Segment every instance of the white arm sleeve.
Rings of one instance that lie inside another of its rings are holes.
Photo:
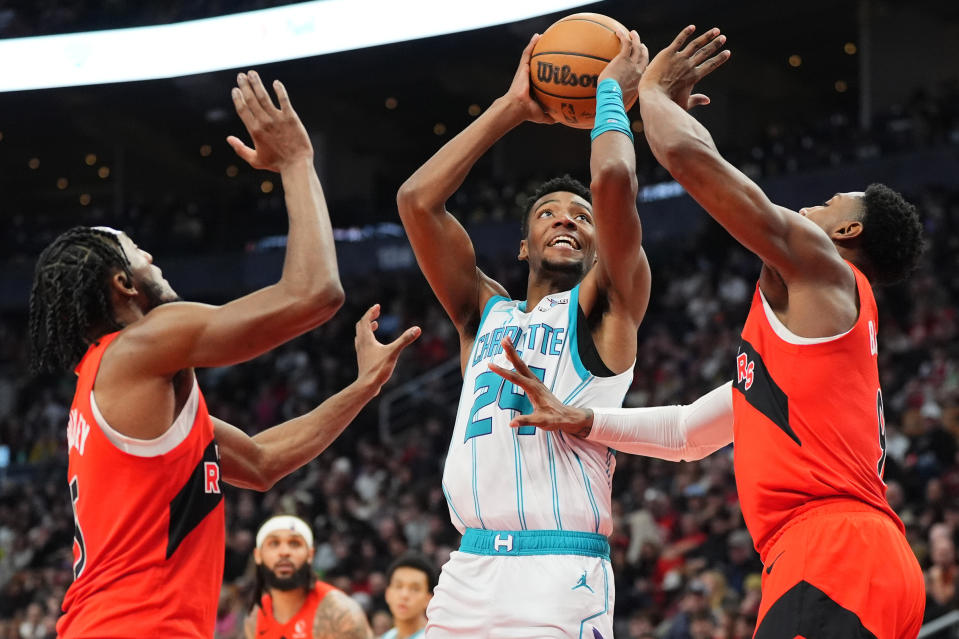
[[[640,408],[603,408],[593,409],[594,417],[591,431],[586,439],[604,444],[615,450],[673,461],[686,461],[699,460],[733,442],[733,423],[732,382],[730,381],[701,397],[689,405]]]

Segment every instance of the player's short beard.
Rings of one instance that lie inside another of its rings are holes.
[[[312,572],[309,562],[304,562],[301,566],[294,571],[289,577],[279,577],[271,570],[261,564],[256,567],[267,589],[273,589],[283,591],[289,591],[301,588],[308,590],[312,585]]]
[[[147,301],[148,307],[147,311],[151,310],[163,304],[180,301],[182,300],[178,295],[171,298],[164,298],[164,288],[157,282],[150,281],[142,284],[143,291]]]
[[[540,263],[540,269],[550,279],[561,283],[564,288],[572,288],[581,281],[589,270],[586,264],[585,260],[576,262],[553,262],[544,258]]]

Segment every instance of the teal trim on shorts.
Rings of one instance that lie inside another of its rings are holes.
[[[468,528],[463,536],[459,551],[469,554],[491,556],[574,555],[596,557],[609,560],[609,543],[607,537],[601,534],[576,531],[550,530],[505,531]]]

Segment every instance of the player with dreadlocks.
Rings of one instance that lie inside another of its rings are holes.
[[[224,518],[220,481],[263,491],[325,449],[389,379],[400,352],[420,334],[415,326],[390,345],[381,345],[373,336],[380,307],[371,307],[356,325],[358,379],[307,414],[250,437],[243,430],[210,416],[194,375],[194,367],[223,366],[249,360],[325,322],[341,307],[344,297],[337,270],[331,227],[307,132],[293,110],[283,85],[275,81],[278,108],[255,72],[239,74],[232,95],[235,107],[253,141],[253,149],[231,135],[227,141],[251,167],[279,172],[284,187],[290,226],[283,273],[277,283],[221,306],[181,302],[149,254],[124,233],[104,227],[71,229],[56,239],[39,257],[30,302],[31,363],[34,370],[75,370],[78,380],[67,429],[69,458],[68,479],[75,520],[74,581],[66,593],[56,633],[61,637],[212,636],[223,570]]]

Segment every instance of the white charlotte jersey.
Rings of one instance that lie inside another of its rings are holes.
[[[544,297],[534,309],[526,309],[526,303],[499,296],[492,298],[485,307],[467,365],[454,430],[444,470],[443,489],[449,503],[452,522],[461,533],[467,528],[502,530],[563,530],[610,534],[612,529],[610,516],[611,482],[615,465],[614,452],[605,446],[558,432],[551,433],[530,427],[512,428],[508,424],[516,414],[529,414],[533,410],[524,392],[488,369],[489,360],[510,369],[500,342],[505,336],[511,339],[523,360],[566,405],[595,407],[620,407],[632,379],[632,369],[610,377],[595,377],[580,359],[580,346],[595,352],[587,326],[579,327],[578,288]]]

